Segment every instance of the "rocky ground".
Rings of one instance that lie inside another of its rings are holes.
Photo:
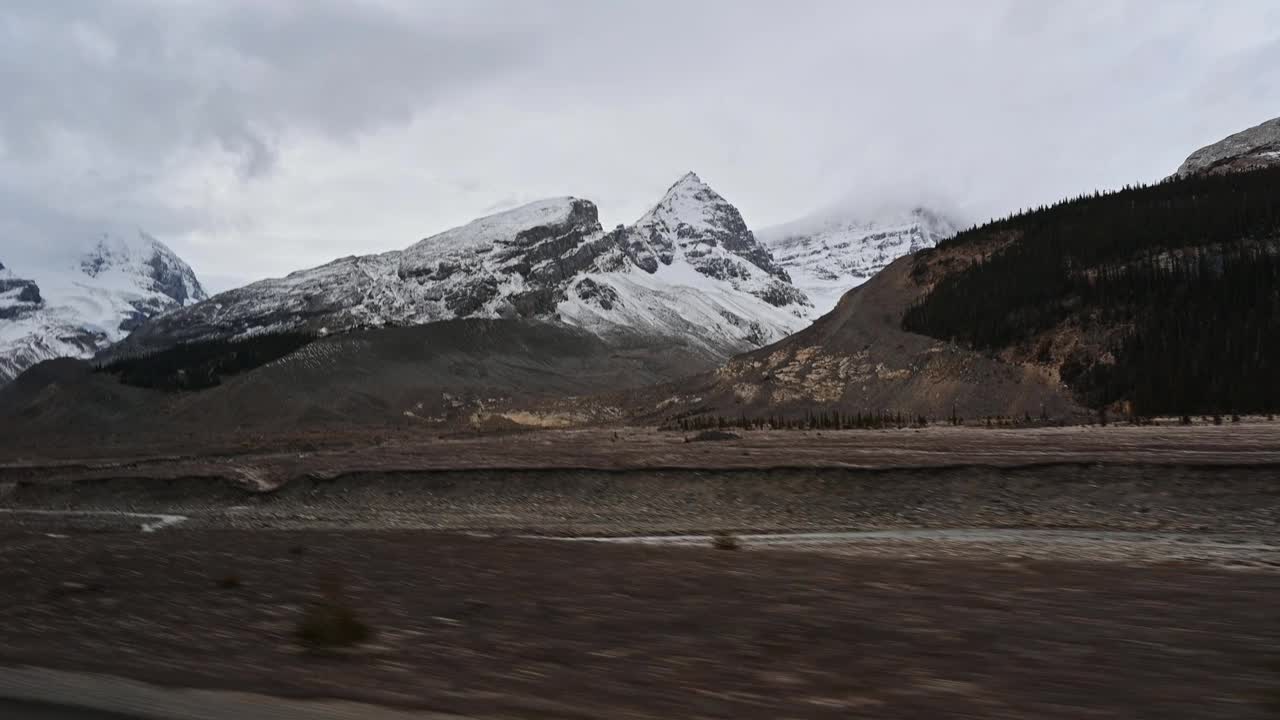
[[[445,433],[389,428],[383,431],[307,432],[171,435],[158,439],[137,436],[126,442],[93,443],[71,436],[42,438],[0,436],[0,488],[17,481],[82,481],[122,479],[220,478],[255,488],[272,488],[298,478],[334,478],[357,472],[498,469],[626,469],[903,468],[977,465],[1005,467],[1054,463],[1124,463],[1216,465],[1280,464],[1280,421],[1257,418],[1236,424],[1179,426],[1174,420],[1157,426],[1130,425],[1005,428],[935,426],[877,431],[745,431],[735,441],[689,442],[696,434],[629,427],[496,433]]]
[[[351,473],[334,478],[299,478],[267,492],[215,478],[128,478],[58,482],[22,481],[10,484],[3,496],[6,524],[140,526],[168,514],[185,515],[184,527],[229,529],[421,529],[543,535],[634,535],[726,531],[737,533],[843,531],[919,528],[1067,528],[1182,533],[1270,533],[1280,527],[1280,466],[1129,465],[1098,463],[1058,463],[1007,468],[975,466],[903,469],[824,468],[615,470],[454,470]],[[48,510],[94,514],[49,517]],[[150,515],[120,518],[121,512]]]
[[[299,452],[258,449],[239,455],[26,460],[0,469],[0,692],[20,665],[289,698],[330,698],[475,718],[981,717],[986,718],[1263,718],[1280,688],[1280,632],[1272,601],[1280,587],[1280,437],[1264,420],[1232,428],[1054,428],[1026,431],[939,429],[875,433],[760,433],[720,442],[686,442],[679,434],[600,431],[386,442],[375,448],[320,446]],[[301,645],[295,633],[309,606],[336,596],[375,632],[357,648],[318,655]],[[740,551],[714,550],[709,535],[722,530],[739,539]],[[212,471],[234,465],[257,476]],[[298,472],[328,459],[333,467]]]
[[[329,697],[482,717],[717,718],[880,717],[1077,718],[1081,717],[1260,718],[1280,678],[1271,665],[1280,655],[1280,632],[1272,601],[1280,589],[1280,575],[1160,565],[1138,568],[1117,564],[842,558],[802,553],[764,553],[434,535],[418,532],[267,532],[175,530],[163,533],[27,540],[8,545],[0,572],[0,660],[141,678],[154,683],[242,690],[294,697]],[[359,649],[321,656],[307,651],[294,636],[305,608],[329,594],[328,583],[375,633]]]

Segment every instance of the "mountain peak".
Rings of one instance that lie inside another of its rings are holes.
[[[181,305],[204,300],[207,296],[191,268],[166,245],[149,234],[138,229],[135,236],[117,235],[104,232],[93,246],[79,257],[78,266],[80,272],[104,285],[132,292],[158,293]]]
[[[693,171],[689,171],[682,176],[673,184],[672,188],[683,186],[706,186],[705,182]]]
[[[575,221],[588,225],[598,222],[598,212],[593,202],[570,196],[562,196],[535,201],[475,219],[467,223],[430,236],[409,248],[409,252],[429,250],[436,254],[479,250],[497,243],[512,240],[530,229],[549,226],[556,227]]]
[[[1220,174],[1245,171],[1280,165],[1280,118],[1275,118],[1240,132],[1231,135],[1217,142],[1204,147],[1191,154],[1177,170],[1176,177],[1206,174]]]
[[[695,172],[690,171],[678,179],[667,191],[659,202],[637,222],[638,226],[664,225],[673,231],[683,225],[696,230],[705,230],[719,219],[728,216],[730,220],[737,219],[732,224],[741,224],[745,231],[745,226],[737,209],[707,184]]]
[[[142,231],[121,234],[103,233],[45,265],[20,269],[21,277],[7,269],[0,271],[0,386],[37,362],[58,357],[89,357],[125,336],[146,319],[204,300],[207,296],[191,268],[162,242]]]

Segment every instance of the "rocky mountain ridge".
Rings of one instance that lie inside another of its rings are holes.
[[[140,352],[192,340],[242,337],[265,332],[306,329],[323,334],[366,328],[412,325],[462,318],[503,318],[561,322],[623,346],[674,342],[712,361],[780,339],[804,326],[812,308],[809,301],[746,226],[738,210],[691,172],[673,184],[660,201],[634,224],[604,231],[594,203],[577,197],[552,198],[505,211],[432,236],[397,252],[342,258],[322,266],[238,288],[144,324],[119,347],[119,353]]]
[[[1202,148],[1191,154],[1176,171],[1175,177],[1185,177],[1198,174],[1218,174],[1245,171],[1280,165],[1280,118],[1274,118]]]

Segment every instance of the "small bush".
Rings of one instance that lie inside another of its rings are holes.
[[[231,574],[223,577],[217,581],[217,586],[222,589],[236,589],[242,586],[241,580],[238,575]]]
[[[354,609],[342,598],[341,587],[336,581],[325,581],[322,599],[309,606],[300,620],[296,632],[298,639],[306,646],[318,650],[348,648],[365,642],[373,636],[371,628],[360,619]]]
[[[736,440],[742,437],[735,433],[718,430],[707,430],[701,432],[689,440],[691,442],[716,441]]]
[[[727,531],[717,531],[712,537],[712,545],[715,549],[722,550],[737,550],[741,549],[741,541],[737,536]]]
[[[357,617],[355,611],[348,606],[327,601],[312,605],[303,616],[297,628],[298,639],[305,645],[320,649],[349,647],[361,644],[372,638],[372,632],[368,626]]]

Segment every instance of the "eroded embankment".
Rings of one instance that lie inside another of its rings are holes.
[[[1056,464],[1006,468],[974,466],[920,469],[631,470],[627,471],[569,470],[447,471],[346,474],[332,479],[298,478],[271,492],[257,492],[222,478],[99,479],[88,482],[12,482],[0,492],[1,507],[158,513],[191,516],[185,526],[258,528],[335,527],[420,528],[584,535],[700,532],[715,529],[754,532],[911,528],[1080,528],[1180,532],[1275,532],[1280,526],[1280,468],[1273,466],[1210,467],[1088,464]]]

